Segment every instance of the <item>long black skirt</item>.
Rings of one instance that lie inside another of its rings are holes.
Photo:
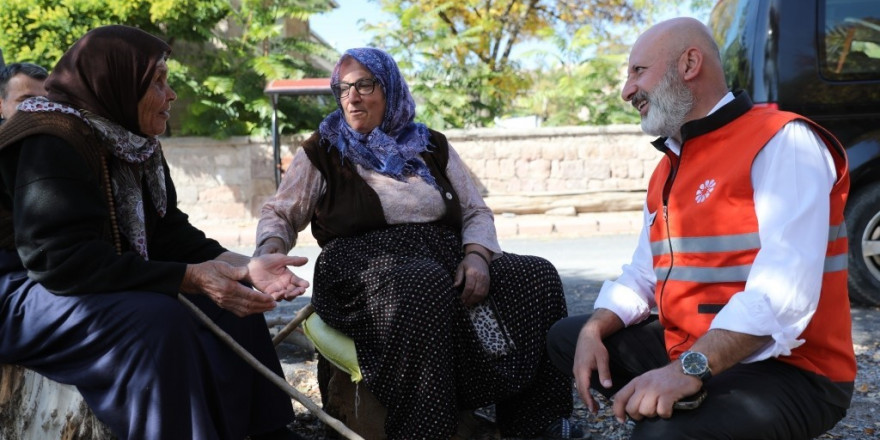
[[[389,439],[448,439],[455,431],[459,411],[495,403],[499,428],[504,436],[534,437],[554,420],[570,416],[572,408],[571,380],[550,364],[545,347],[546,333],[552,324],[567,315],[561,281],[555,268],[545,259],[506,253],[490,265],[490,296],[495,299],[500,317],[514,341],[515,349],[502,357],[494,357],[484,352],[461,300],[461,294],[453,285],[454,272],[463,257],[461,239],[453,230],[436,225],[398,225],[357,237],[338,238],[326,244],[317,260],[312,302],[321,319],[354,339],[361,369],[367,386],[388,410],[385,429]]]
[[[93,412],[121,439],[228,439],[241,440],[249,434],[262,433],[285,426],[294,417],[289,397],[257,372],[219,340],[176,298],[152,292],[122,292],[65,296],[54,295],[27,277],[15,253],[0,250],[0,363],[22,365],[58,382],[76,386]],[[189,296],[190,300],[263,363],[279,375],[283,374],[262,314],[241,318],[218,307],[205,296]]]

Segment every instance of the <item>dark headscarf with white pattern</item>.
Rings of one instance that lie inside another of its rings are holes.
[[[340,99],[336,98],[338,108],[324,119],[319,126],[320,135],[338,149],[344,159],[348,159],[365,168],[402,181],[408,176],[417,175],[432,185],[437,186],[425,163],[417,156],[430,148],[428,128],[423,124],[414,122],[415,112],[415,103],[407,85],[392,57],[383,51],[373,48],[357,48],[347,50],[336,64],[331,76],[331,84],[338,84],[341,65],[348,58],[354,59],[371,72],[378,81],[385,95],[386,105],[382,123],[368,134],[358,133],[345,120]]]
[[[61,58],[46,81],[47,98],[32,98],[22,103],[20,110],[34,112],[60,112],[75,115],[88,123],[110,152],[109,169],[119,226],[132,249],[148,259],[145,229],[143,183],[148,188],[155,209],[160,216],[164,216],[167,208],[165,173],[160,145],[156,136],[147,136],[142,133],[139,123],[138,104],[153,81],[159,63],[166,59],[171,50],[169,45],[155,36],[136,28],[111,24],[93,29],[80,38]]]

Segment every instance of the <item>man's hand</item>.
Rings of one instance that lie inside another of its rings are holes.
[[[241,317],[257,313],[262,313],[274,309],[276,305],[276,301],[272,296],[256,291],[241,284],[240,281],[245,280],[248,274],[248,267],[237,267],[223,261],[213,260],[202,263],[187,265],[186,272],[180,288],[181,292],[189,294],[206,294],[219,306]]]
[[[594,371],[598,372],[600,381],[604,387],[608,388],[612,386],[609,367],[609,356],[606,348],[598,335],[593,333],[588,326],[584,326],[579,334],[574,359],[573,373],[577,390],[581,398],[591,412],[596,415],[599,406],[590,393],[591,377]]]
[[[247,266],[248,278],[254,287],[260,291],[270,295],[277,301],[282,300],[291,300],[303,294],[309,286],[308,281],[302,279],[295,275],[287,266],[302,266],[309,260],[304,257],[289,256],[277,253],[268,253],[251,259]]]
[[[606,337],[622,329],[624,325],[618,316],[608,309],[598,308],[593,314],[585,325],[580,330],[574,356],[573,373],[577,390],[581,398],[587,406],[589,410],[595,414],[598,410],[598,406],[590,393],[591,377],[594,371],[598,372],[599,380],[603,387],[612,388],[612,383],[609,365],[609,355],[607,349],[602,341]]]
[[[678,400],[696,393],[701,389],[702,383],[699,378],[687,375],[682,371],[680,363],[676,360],[665,366],[645,373],[635,378],[613,396],[613,411],[618,421],[624,424],[626,415],[637,421],[645,418],[657,417],[668,418],[672,416],[674,403]]]

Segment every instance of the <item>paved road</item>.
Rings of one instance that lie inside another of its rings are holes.
[[[586,238],[556,239],[549,240],[535,239],[509,239],[501,241],[502,248],[507,252],[540,256],[547,259],[557,267],[564,285],[570,314],[584,313],[590,310],[603,280],[616,277],[620,272],[620,267],[629,260],[636,243],[636,236],[628,235],[619,236],[601,236]],[[309,262],[304,266],[293,270],[300,276],[311,281],[314,269],[314,263],[321,249],[316,246],[303,246],[294,248],[291,254],[309,258]],[[280,303],[278,308],[267,314],[267,319],[293,316],[310,298],[310,290],[302,297],[290,303]],[[251,249],[235,249],[236,251],[250,254]]]
[[[562,239],[504,239],[501,244],[505,251],[544,257],[553,263],[559,271],[563,282],[570,314],[582,314],[590,311],[603,281],[618,276],[622,265],[628,262],[637,240],[636,235],[620,235]],[[877,401],[876,395],[878,347],[880,332],[880,308],[852,307],[854,344],[859,357],[859,376],[856,383],[858,391],[846,418],[828,435],[821,437],[851,440],[867,438],[877,425],[876,413]],[[294,344],[284,343],[277,348],[287,378],[315,401],[320,401],[316,383],[316,371],[313,353]],[[578,422],[596,429],[611,429],[610,433],[594,434],[594,438],[622,439],[628,436],[626,429],[612,428],[590,415],[581,407],[575,413]],[[298,432],[310,439],[323,439],[320,423],[297,407],[298,421],[302,428]],[[268,313],[268,318],[284,318],[285,322],[310,300],[309,293],[291,303],[284,303],[275,311]],[[310,263],[297,271],[302,276],[311,279],[313,263],[320,250],[315,245],[295,249],[294,254],[310,257]],[[605,411],[602,417],[608,419],[611,415]],[[238,249],[250,255],[251,250]]]
[[[570,314],[580,314],[589,312],[603,281],[618,276],[622,265],[628,262],[637,241],[637,235],[609,235],[566,239],[506,239],[501,241],[502,248],[508,252],[540,256],[546,258],[556,266],[563,281]],[[880,309],[859,307],[852,307],[854,344],[873,345],[880,337]],[[311,280],[315,261],[320,250],[317,246],[304,246],[295,248],[291,254],[309,257],[309,263],[295,271],[302,277]],[[279,317],[292,317],[310,298],[311,291],[291,303],[283,303],[274,311],[267,314],[268,319]],[[236,249],[237,251],[250,254],[252,249]]]

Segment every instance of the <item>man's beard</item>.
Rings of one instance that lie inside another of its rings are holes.
[[[685,121],[687,115],[694,106],[694,95],[685,85],[678,74],[677,66],[673,64],[668,67],[667,72],[652,92],[641,92],[646,98],[649,105],[649,111],[641,120],[642,130],[649,135],[667,137],[672,137],[678,134]]]

